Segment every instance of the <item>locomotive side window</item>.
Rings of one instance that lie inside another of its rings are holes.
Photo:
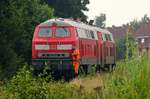
[[[79,37],[81,37],[80,33],[81,31],[81,30],[77,28],[76,31]]]
[[[106,40],[106,38],[104,33],[102,33],[102,38],[105,42]]]
[[[89,30],[85,30],[86,36],[86,38],[90,38],[91,37],[90,34]]]
[[[102,33],[100,37],[103,41],[104,40],[103,35],[102,37]]]
[[[93,31],[90,31],[90,32],[92,39],[95,39]]]
[[[78,28],[77,31],[79,37],[82,38],[86,38],[85,30],[81,29]]]
[[[90,30],[85,30],[86,34],[86,37],[91,39],[95,39],[94,32]]]
[[[114,41],[112,34],[110,34],[111,41],[115,42]]]
[[[96,35],[96,31],[94,34],[94,31],[89,30],[85,29],[77,29],[78,36],[81,38],[94,39],[98,39]]]
[[[40,28],[38,33],[38,37],[52,37],[52,29],[50,28]]]
[[[107,33],[106,35],[105,33],[105,36],[106,40],[109,40]]]
[[[110,34],[105,34],[105,36],[106,40],[111,41],[112,41],[112,38]]]
[[[107,35],[107,36],[110,42],[111,41],[112,41],[110,34]]]
[[[97,40],[98,40],[98,36],[97,31],[93,31],[94,39]]]
[[[55,36],[58,37],[68,37],[70,34],[68,29],[66,28],[56,28],[56,31]]]

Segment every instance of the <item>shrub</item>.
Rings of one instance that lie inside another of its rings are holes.
[[[51,98],[58,99],[63,98],[65,99],[71,97],[75,95],[77,96],[77,93],[78,91],[76,87],[72,85],[69,85],[66,81],[66,83],[62,81],[58,82],[51,80],[47,81],[47,78],[41,77],[34,78],[33,79],[32,74],[25,66],[21,69],[20,69],[18,73],[9,81],[4,85],[3,90],[3,97],[8,98],[31,99],[44,99],[42,98],[51,99]]]
[[[123,62],[118,62],[118,66],[116,70],[112,73],[112,77],[111,75],[110,78],[103,88],[102,92],[98,94],[104,99],[149,99],[150,95],[150,75],[150,60],[149,62],[150,58],[149,55],[147,55],[141,58],[138,58],[130,60],[126,63],[122,61]]]

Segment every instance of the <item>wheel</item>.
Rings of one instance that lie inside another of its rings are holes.
[[[85,65],[84,68],[86,74],[90,74],[92,70],[91,66],[92,67],[93,66],[87,65]]]
[[[70,69],[68,70],[64,70],[63,74],[65,81],[68,81],[74,79],[72,78],[76,78],[74,77],[78,75],[75,75],[74,70]]]
[[[115,71],[116,65],[117,64],[112,64],[113,71],[114,69]]]
[[[98,64],[96,67],[96,72],[100,73],[100,72],[104,71],[104,67],[101,66],[103,65]]]
[[[113,65],[111,64],[106,64],[104,68],[106,72],[107,71],[108,72],[112,72],[113,70]]]
[[[78,75],[85,75],[86,73],[85,66],[83,65],[81,65],[80,64],[79,69]]]

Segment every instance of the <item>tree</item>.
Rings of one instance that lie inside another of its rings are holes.
[[[141,24],[141,22],[135,19],[133,21],[129,23],[129,24],[133,30],[133,32],[135,32],[140,28]]]
[[[51,8],[47,5],[40,2],[40,0],[1,0],[0,3],[0,28],[0,53],[0,68],[1,74],[0,72],[1,77],[0,78],[2,78],[10,76],[15,73],[15,71],[19,68],[19,64],[22,63],[27,62],[25,63],[30,63],[31,57],[31,46],[32,42],[31,41],[35,26],[39,24],[41,22],[53,17],[53,9]]]
[[[117,45],[117,59],[124,59],[128,60],[128,58],[134,57],[134,53],[136,52],[134,52],[136,48],[136,42],[132,35],[132,33],[128,31],[126,34],[126,37],[118,40],[116,43]]]
[[[100,16],[96,16],[95,20],[95,24],[96,26],[101,28],[105,28],[106,23],[105,25],[106,17],[107,16],[103,13],[101,13]]]
[[[45,0],[46,4],[47,3],[55,9],[55,11],[54,15],[58,17],[66,18],[70,18],[71,17],[75,19],[77,18],[81,18],[81,22],[82,21],[86,22],[87,18],[87,16],[82,12],[84,11],[88,11],[88,7],[87,9],[86,5],[89,4],[89,0]]]
[[[132,27],[132,28],[135,33],[143,24],[150,24],[150,19],[145,13],[144,17],[140,18],[142,19],[140,20],[139,21],[135,19],[128,24]]]
[[[146,13],[142,19],[141,18],[141,23],[144,24],[150,24],[150,19],[147,15]]]

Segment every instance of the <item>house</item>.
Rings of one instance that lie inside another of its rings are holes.
[[[141,27],[134,33],[134,37],[137,41],[139,46],[139,50],[145,50],[145,51],[149,49],[150,47],[150,24],[145,24],[141,25]]]
[[[122,25],[124,26],[118,26],[120,27],[114,26],[106,28],[113,34],[115,41],[117,41],[121,39],[125,38],[125,37],[128,27],[127,25]]]
[[[133,38],[137,41],[139,51],[139,55],[142,55],[143,53],[144,51],[144,53],[150,49],[150,24],[142,24],[139,29],[135,32],[131,34]],[[115,41],[117,41],[121,39],[124,39],[126,35],[127,31],[129,27],[128,25],[122,25],[124,26],[116,27],[117,26],[108,27],[107,29],[113,34]]]

